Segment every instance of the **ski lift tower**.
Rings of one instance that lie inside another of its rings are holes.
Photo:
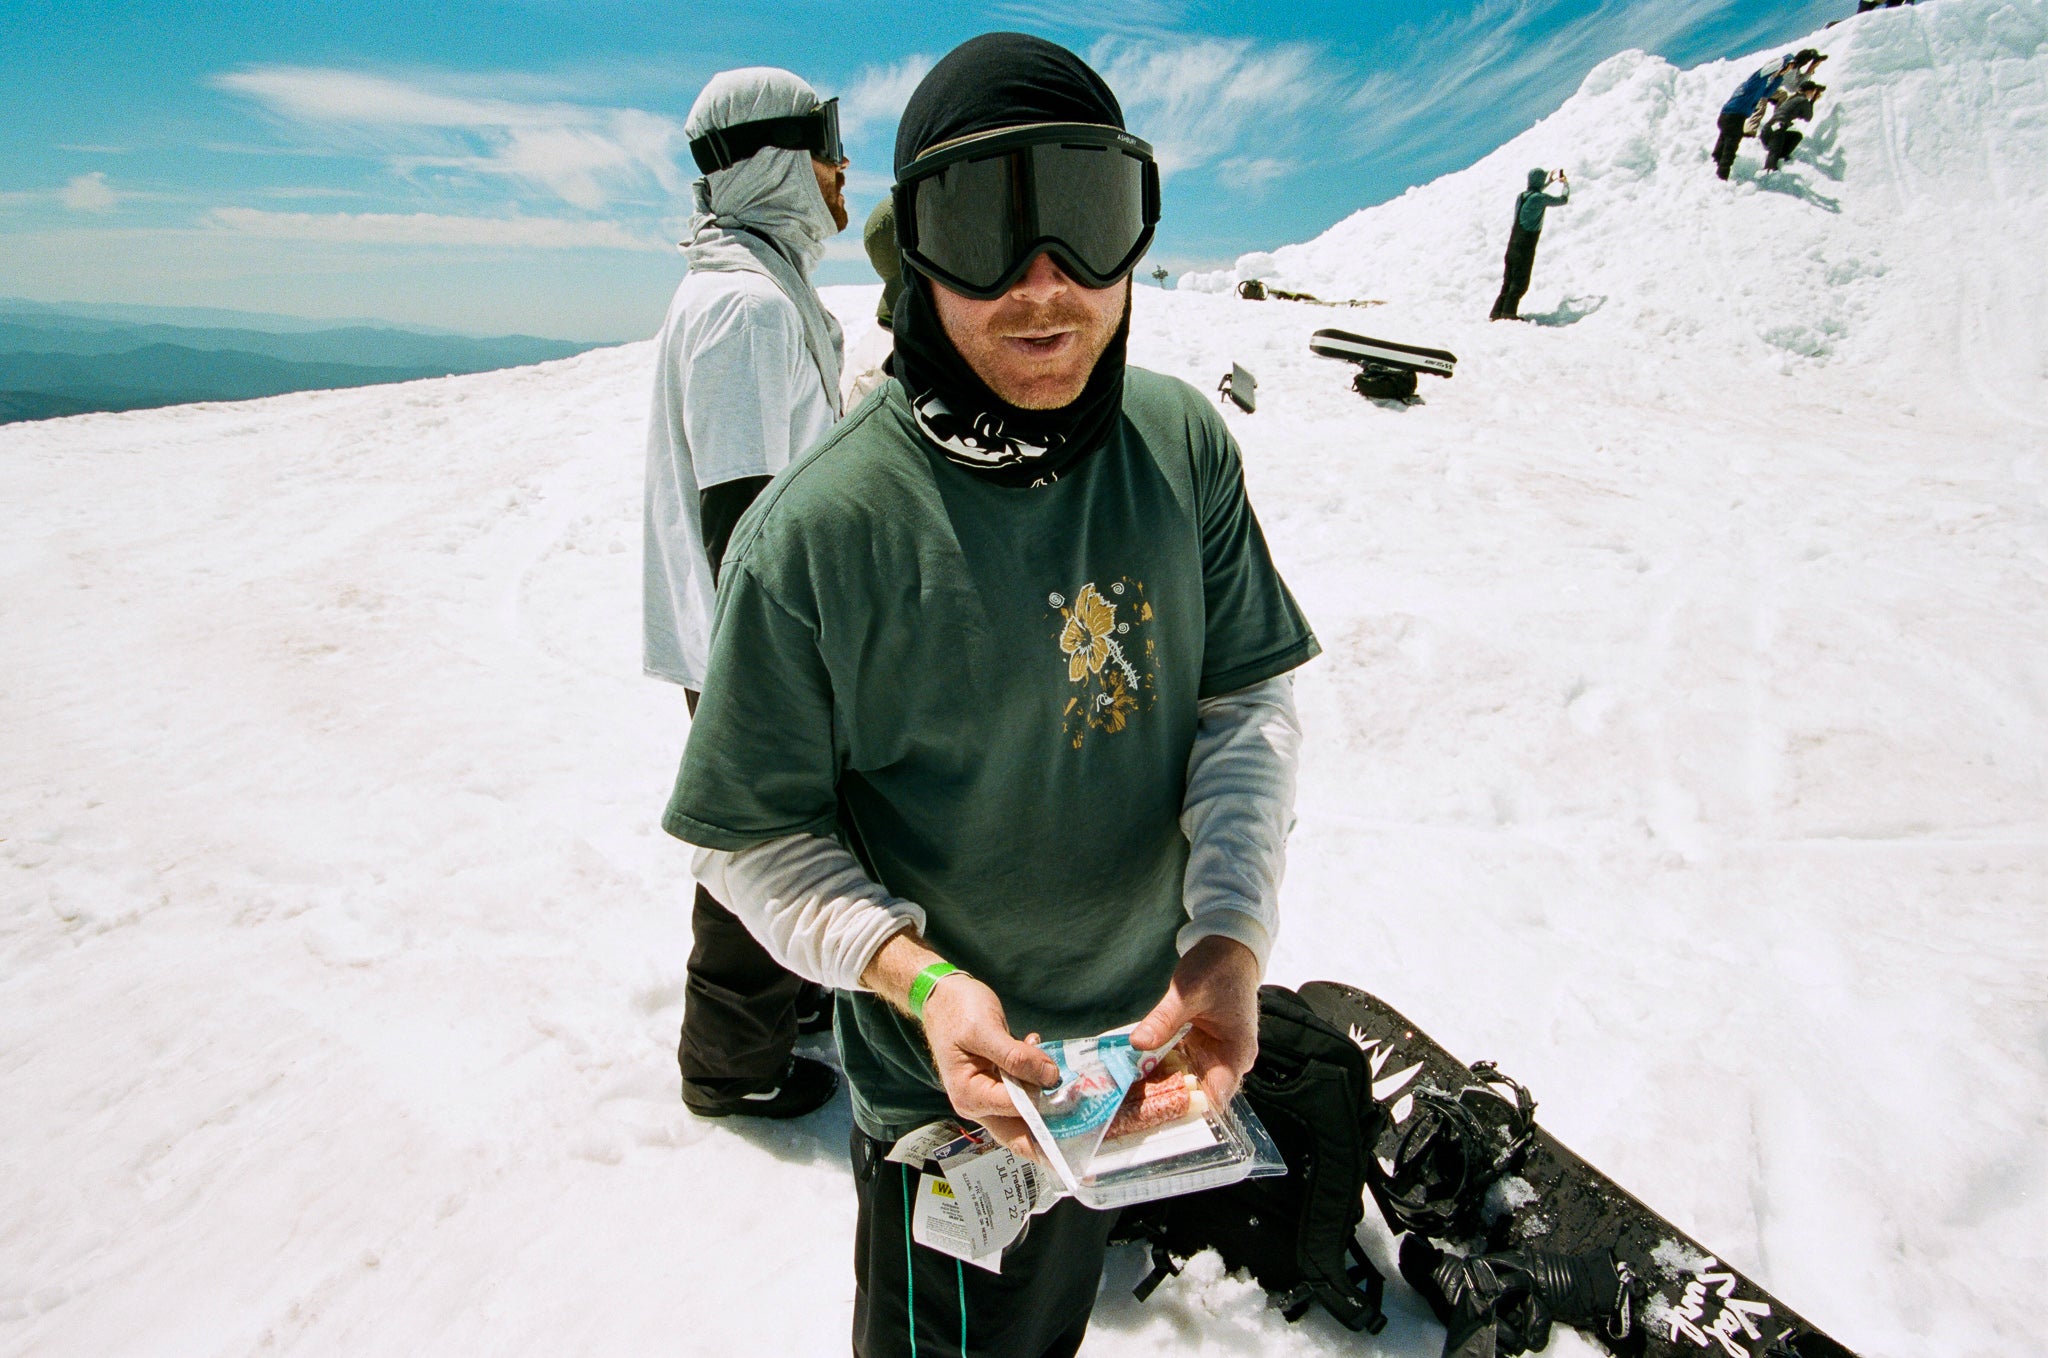
[[[1162,265],[1155,268],[1151,275],[1158,283],[1163,290],[1169,272]]]

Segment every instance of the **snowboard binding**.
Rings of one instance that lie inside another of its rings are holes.
[[[1642,1291],[1629,1266],[1608,1250],[1572,1255],[1532,1248],[1469,1257],[1448,1253],[1413,1233],[1403,1239],[1399,1257],[1400,1272],[1447,1328],[1447,1358],[1498,1354],[1504,1358],[1545,1349],[1554,1323],[1598,1332],[1619,1349],[1635,1332],[1635,1313]]]
[[[1393,1123],[1391,1154],[1379,1154],[1381,1174],[1373,1180],[1373,1192],[1387,1222],[1394,1229],[1437,1240],[1471,1242],[1486,1236],[1487,1191],[1521,1164],[1535,1138],[1534,1099],[1523,1086],[1501,1073],[1491,1061],[1470,1065],[1471,1082],[1452,1096],[1426,1088],[1415,1089],[1407,1116]]]

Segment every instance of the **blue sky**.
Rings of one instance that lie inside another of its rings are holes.
[[[1011,0],[990,4],[714,4],[696,0],[504,0],[500,3],[164,3],[159,0],[0,0],[0,294],[44,300],[215,307],[581,339],[626,339],[653,333],[682,267],[673,242],[682,234],[692,167],[680,128],[698,88],[717,69],[755,64],[785,65],[843,101],[856,223],[887,189],[895,116],[929,62],[966,37],[1000,27],[1039,33],[1089,56],[1118,92],[1133,130],[1155,142],[1166,171],[1166,217],[1150,260],[1177,272],[1313,236],[1344,216],[1472,161],[1554,109],[1600,59],[1639,46],[1686,66],[1796,38],[1854,9],[1851,0],[1514,0],[1404,5],[1148,0]],[[872,281],[853,230],[836,239],[820,282]]]

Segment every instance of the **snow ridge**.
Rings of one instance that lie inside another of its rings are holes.
[[[1875,385],[1958,383],[2020,411],[2048,409],[2048,59],[2048,4],[2041,0],[1941,0],[1858,17],[1800,42],[1830,53],[1818,76],[1829,89],[1791,166],[1765,176],[1755,141],[1746,141],[1730,184],[1715,180],[1707,156],[1720,103],[1776,49],[1682,71],[1644,51],[1626,51],[1596,66],[1558,111],[1471,166],[1349,217],[1310,242],[1242,256],[1232,269],[1183,277],[1182,288],[1224,292],[1246,277],[1321,296],[1393,299],[1426,315],[1483,315],[1497,286],[1513,200],[1532,166],[1569,170],[1574,201],[1549,215],[1526,315],[1545,297],[1596,327],[1627,327],[1641,344],[1668,352],[1675,346],[1767,364],[1846,363],[1869,370]]]

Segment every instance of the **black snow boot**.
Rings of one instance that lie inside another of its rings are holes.
[[[1427,1301],[1447,1330],[1444,1358],[1506,1358],[1545,1349],[1553,1322],[1600,1332],[1610,1340],[1625,1339],[1633,1329],[1636,1288],[1630,1271],[1607,1250],[1573,1256],[1530,1248],[1467,1258],[1448,1254],[1416,1235],[1403,1239],[1399,1260],[1401,1274]]]
[[[798,1035],[812,1035],[831,1032],[833,1027],[834,991],[807,980],[799,992],[794,1009]]]
[[[831,1066],[810,1058],[793,1055],[780,1075],[763,1080],[699,1080],[686,1083],[682,1100],[692,1113],[705,1117],[745,1116],[785,1120],[805,1116],[829,1102],[838,1089],[838,1075]]]

